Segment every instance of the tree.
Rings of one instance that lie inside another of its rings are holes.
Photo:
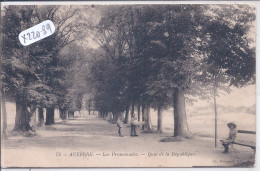
[[[27,22],[31,20],[27,16],[32,14],[34,7],[19,7],[9,6],[4,10],[4,14],[2,18],[3,22],[2,32],[3,40],[2,46],[2,50],[3,60],[2,58],[3,66],[3,75],[4,87],[7,91],[7,95],[15,98],[17,105],[16,111],[17,113],[15,124],[15,130],[21,130],[26,131],[30,129],[29,120],[29,116],[30,114],[26,107],[27,105],[25,99],[22,98],[26,96],[28,89],[23,89],[20,87],[28,87],[31,81],[35,81],[37,78],[35,71],[29,66],[36,60],[29,60],[27,52],[25,51],[29,49],[25,47],[22,51],[20,50],[21,46],[18,41],[16,35],[20,30],[30,26],[35,23],[31,22],[30,24]],[[20,13],[18,12],[20,9]]]
[[[38,108],[38,127],[39,127],[43,126],[44,122],[43,108]]]
[[[127,78],[125,74],[124,69],[121,64],[125,60],[125,56],[126,48],[125,50],[126,41],[123,37],[126,30],[123,30],[127,27],[122,27],[124,23],[124,17],[119,16],[120,13],[126,16],[125,10],[127,9],[125,8],[114,9],[112,13],[109,6],[108,10],[104,10],[104,14],[98,24],[94,27],[95,31],[93,40],[97,42],[101,49],[105,53],[102,56],[103,59],[97,60],[92,66],[100,66],[109,70],[102,72],[93,70],[97,70],[93,67],[92,67],[93,77],[91,82],[97,84],[93,84],[96,90],[93,92],[94,96],[95,107],[103,113],[103,112],[107,113],[109,111],[113,113],[116,122],[117,115],[127,108],[129,109],[130,100],[125,91],[127,89],[126,80]],[[101,85],[94,79],[99,79],[101,78],[105,78],[101,81],[100,79]],[[103,66],[106,64],[102,64],[102,62],[106,62],[108,66]],[[128,111],[126,116],[126,121],[128,120]],[[93,73],[96,72],[96,74]]]
[[[7,138],[7,121],[6,106],[5,93],[3,89],[2,88],[1,95],[1,105],[2,113],[1,111],[2,115],[1,116],[3,120],[3,127],[2,134],[2,138]]]
[[[3,42],[3,63],[4,79],[5,85],[8,90],[7,95],[15,99],[17,112],[15,126],[14,130],[18,130],[26,131],[31,130],[29,123],[32,115],[32,111],[28,112],[27,107],[30,106],[47,107],[47,114],[47,124],[53,123],[53,112],[62,88],[62,77],[64,72],[58,64],[59,62],[58,57],[62,48],[83,36],[79,34],[83,24],[78,23],[72,24],[70,22],[78,10],[71,7],[68,10],[64,9],[60,9],[56,6],[23,6],[19,7],[11,6],[7,6],[4,11],[3,20],[3,27],[2,32],[4,41]],[[49,19],[57,23],[56,32],[51,36],[38,42],[26,47],[22,47],[18,41],[16,35],[22,31],[40,22]]]
[[[255,19],[254,10],[252,7],[246,6],[237,6],[228,6],[224,7],[220,5],[221,9],[214,12],[218,15],[214,19],[215,21],[209,24],[205,30],[204,34],[207,35],[204,39],[207,43],[205,45],[207,49],[205,61],[206,69],[204,73],[206,75],[206,79],[210,79],[213,84],[213,92],[215,115],[215,147],[217,144],[217,106],[216,97],[218,94],[218,90],[230,91],[226,85],[232,86],[233,85],[238,87],[247,85],[255,82],[255,49],[253,43],[254,38],[252,38],[250,30]]]
[[[114,109],[112,102],[117,102],[117,98],[125,99],[125,103],[121,104],[128,115],[130,103],[134,109],[136,103],[142,103],[145,108],[151,106],[159,110],[159,133],[161,130],[161,109],[169,107],[169,103],[174,109],[174,137],[191,137],[187,122],[185,104],[189,97],[196,96],[203,98],[208,96],[210,87],[214,87],[215,97],[217,94],[217,89],[225,87],[226,83],[237,86],[254,81],[254,68],[255,60],[253,47],[248,34],[254,20],[253,9],[248,6],[227,6],[187,5],[162,5],[160,6],[148,6],[150,7],[137,6],[127,9],[123,7],[102,12],[101,20],[98,24],[96,34],[98,43],[104,51],[103,59],[98,61],[92,65],[92,77],[96,79],[95,83],[95,87],[100,87],[95,89],[95,104],[100,110],[111,111]],[[107,70],[99,72],[97,68],[106,68]],[[113,78],[115,75],[125,79]],[[97,79],[101,79],[98,83]]]
[[[91,49],[86,49],[81,46],[77,43],[72,43],[63,49],[60,55],[59,67],[60,66],[64,67],[63,68],[64,73],[62,78],[63,82],[63,89],[60,90],[60,94],[59,96],[58,103],[60,114],[61,119],[66,119],[66,114],[69,110],[74,112],[75,111],[80,111],[82,107],[82,100],[85,93],[87,93],[86,88],[87,90],[86,83],[86,82],[84,74],[86,69],[87,69],[88,57],[89,57],[88,53]]]
[[[187,92],[194,91],[196,95],[196,84],[203,83],[201,75],[202,71],[205,69],[205,65],[202,65],[207,56],[203,56],[212,50],[213,47],[222,53],[217,55],[216,58],[212,60],[216,62],[221,60],[220,64],[225,66],[224,70],[231,81],[238,80],[246,82],[250,81],[254,73],[254,58],[253,51],[247,44],[243,43],[243,47],[239,50],[237,46],[237,42],[246,42],[246,33],[248,33],[253,17],[247,19],[241,16],[252,16],[253,15],[252,10],[248,10],[248,6],[237,8],[234,10],[230,10],[231,6],[227,8],[222,7],[221,14],[226,14],[222,11],[230,11],[224,16],[227,20],[217,20],[212,13],[205,12],[209,10],[207,6],[199,5],[177,5],[175,6],[158,9],[162,15],[163,20],[156,25],[158,29],[154,29],[154,33],[159,37],[158,44],[162,47],[159,49],[164,49],[162,54],[158,60],[161,61],[163,67],[158,74],[161,75],[159,83],[164,82],[167,89],[171,88],[173,93],[174,121],[174,137],[191,137],[188,128],[185,107],[185,95]],[[216,46],[218,38],[214,39],[211,35],[215,32],[217,37],[221,32],[225,35],[233,35],[233,37],[223,37],[225,42],[229,42],[229,45],[225,45],[222,41],[221,47]],[[239,9],[241,15],[238,20],[242,19],[243,24],[238,27],[232,28],[232,23],[237,20],[231,17],[238,11]],[[230,51],[238,52],[227,57],[228,54],[222,55],[226,51]],[[249,61],[246,65],[248,70],[241,66],[245,65],[245,60]],[[219,32],[219,27],[226,28]],[[213,42],[208,43],[208,41],[202,41],[209,39]],[[241,57],[244,60],[236,60]],[[211,48],[207,47],[207,45],[213,46]],[[244,25],[244,32],[241,30]],[[209,33],[205,34],[204,29]],[[241,74],[246,71],[247,74]],[[212,66],[216,69],[219,67]],[[229,62],[229,66],[225,64]]]
[[[6,102],[4,86],[2,81],[0,82],[0,86],[1,92],[0,91],[1,102],[0,109],[1,117],[3,121],[3,127],[2,134],[2,138],[7,138],[7,118],[6,109],[6,105],[5,101]],[[0,60],[0,76],[1,80],[3,80],[4,76],[3,71],[2,67],[3,68],[2,60]],[[0,40],[0,51],[2,51],[2,40]],[[2,26],[1,28],[1,33],[2,31]]]

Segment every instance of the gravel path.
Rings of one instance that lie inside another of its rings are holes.
[[[2,156],[3,167],[100,167],[104,166],[109,167],[181,167],[204,166],[232,166],[249,161],[253,153],[252,149],[236,146],[234,150],[227,154],[222,154],[223,147],[214,148],[214,139],[209,137],[194,137],[191,139],[175,142],[160,142],[160,139],[171,136],[169,133],[165,134],[149,134],[140,132],[138,137],[129,137],[130,131],[128,125],[124,125],[123,132],[125,136],[120,138],[117,134],[117,130],[116,125],[94,115],[89,115],[63,121],[51,126],[46,126],[37,130],[37,136],[29,137],[19,136],[10,136],[8,140],[3,140]]]

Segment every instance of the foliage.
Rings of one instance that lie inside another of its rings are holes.
[[[246,5],[217,5],[213,6],[207,5],[155,5],[147,6],[138,5],[130,7],[122,6],[117,7],[111,6],[102,12],[100,21],[95,27],[93,25],[95,38],[93,38],[104,52],[97,61],[91,64],[90,78],[92,86],[92,92],[97,110],[113,111],[115,103],[120,110],[130,103],[149,103],[155,108],[164,106],[166,108],[172,106],[175,92],[180,90],[184,92],[187,100],[197,97],[208,99],[215,91],[211,91],[213,87],[226,91],[230,91],[229,86],[243,86],[255,82],[255,48],[253,32],[255,17],[254,8]],[[185,98],[175,99],[175,104],[181,104],[177,101]],[[185,107],[178,111],[185,110]]]
[[[39,105],[44,107],[57,105],[58,100],[66,89],[64,78],[66,70],[66,65],[60,65],[61,61],[59,54],[62,48],[78,39],[80,27],[79,22],[74,25],[69,22],[74,16],[78,10],[70,8],[65,10],[57,6],[8,6],[4,8],[2,35],[3,35],[3,73],[4,86],[7,91],[7,95],[15,98],[18,96],[24,97],[29,105],[30,103]],[[55,33],[51,36],[24,48],[18,41],[17,36],[20,32],[41,22],[48,19],[53,21],[57,27]]]

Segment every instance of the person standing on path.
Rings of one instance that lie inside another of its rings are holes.
[[[119,137],[123,137],[121,130],[122,128],[122,121],[119,117],[117,121],[118,133]]]
[[[131,125],[131,130],[130,135],[133,136],[138,136],[137,133],[137,128],[139,125],[143,125],[145,123],[143,122],[138,122],[137,116],[136,117],[135,113],[133,118],[132,116],[131,123],[130,127]]]

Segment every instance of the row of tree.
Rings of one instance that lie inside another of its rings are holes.
[[[162,111],[170,107],[174,108],[174,137],[190,137],[186,116],[185,101],[195,97],[208,98],[212,96],[216,97],[219,89],[227,90],[231,86],[244,86],[255,82],[255,39],[254,35],[255,21],[255,13],[254,8],[246,5],[137,5],[133,6],[111,6],[101,9],[101,17],[98,23],[92,27],[92,40],[96,42],[100,48],[96,50],[96,56],[89,66],[86,73],[88,87],[91,89],[92,99],[95,109],[99,111],[102,116],[106,116],[108,112],[112,112],[115,120],[122,119],[125,112],[124,123],[129,121],[129,108],[132,108],[130,117],[133,117],[136,106],[138,117],[145,121],[147,129],[151,129],[149,110],[151,106],[158,111],[158,131],[162,133]]]
[[[66,119],[68,113],[72,114],[76,111],[81,109],[82,94],[83,90],[82,83],[78,83],[79,78],[73,76],[77,73],[76,65],[80,59],[77,55],[75,55],[70,51],[66,53],[62,51],[67,51],[72,48],[67,46],[84,37],[85,33],[81,31],[84,27],[84,23],[77,22],[79,17],[80,9],[71,6],[5,6],[2,12],[1,25],[1,84],[1,95],[2,107],[5,108],[5,100],[16,102],[16,114],[14,131],[27,131],[32,129],[29,123],[31,118],[35,113],[38,107],[39,122],[38,126],[42,126],[44,122],[43,108],[46,108],[46,125],[54,124],[54,109],[59,108],[61,118]],[[56,30],[53,35],[29,46],[25,46],[21,45],[18,39],[18,33],[46,20],[52,20],[55,24]],[[4,127],[3,136],[6,136],[6,112],[3,110]]]
[[[208,98],[212,95],[216,96],[219,89],[228,90],[228,86],[244,86],[255,82],[255,11],[253,7],[246,5],[139,5],[111,6],[88,6],[84,7],[66,6],[5,6],[1,17],[1,46],[2,50],[1,71],[1,83],[2,103],[6,99],[16,102],[16,117],[14,130],[27,131],[31,129],[29,122],[38,107],[40,125],[43,125],[43,108],[46,108],[46,124],[54,124],[54,108],[59,108],[61,118],[66,119],[68,111],[73,112],[81,109],[83,103],[89,111],[97,110],[103,117],[112,111],[114,120],[123,119],[126,124],[136,111],[139,119],[146,122],[146,129],[151,130],[151,119],[149,111],[151,107],[158,111],[158,131],[162,133],[162,110],[172,107],[174,111],[174,136],[189,137],[190,133],[188,129],[185,106],[185,102],[195,97]],[[19,43],[18,36],[20,32],[46,20],[51,20],[55,24],[56,30],[53,35],[29,46],[23,46]],[[88,15],[87,11],[91,11],[92,15]]]

